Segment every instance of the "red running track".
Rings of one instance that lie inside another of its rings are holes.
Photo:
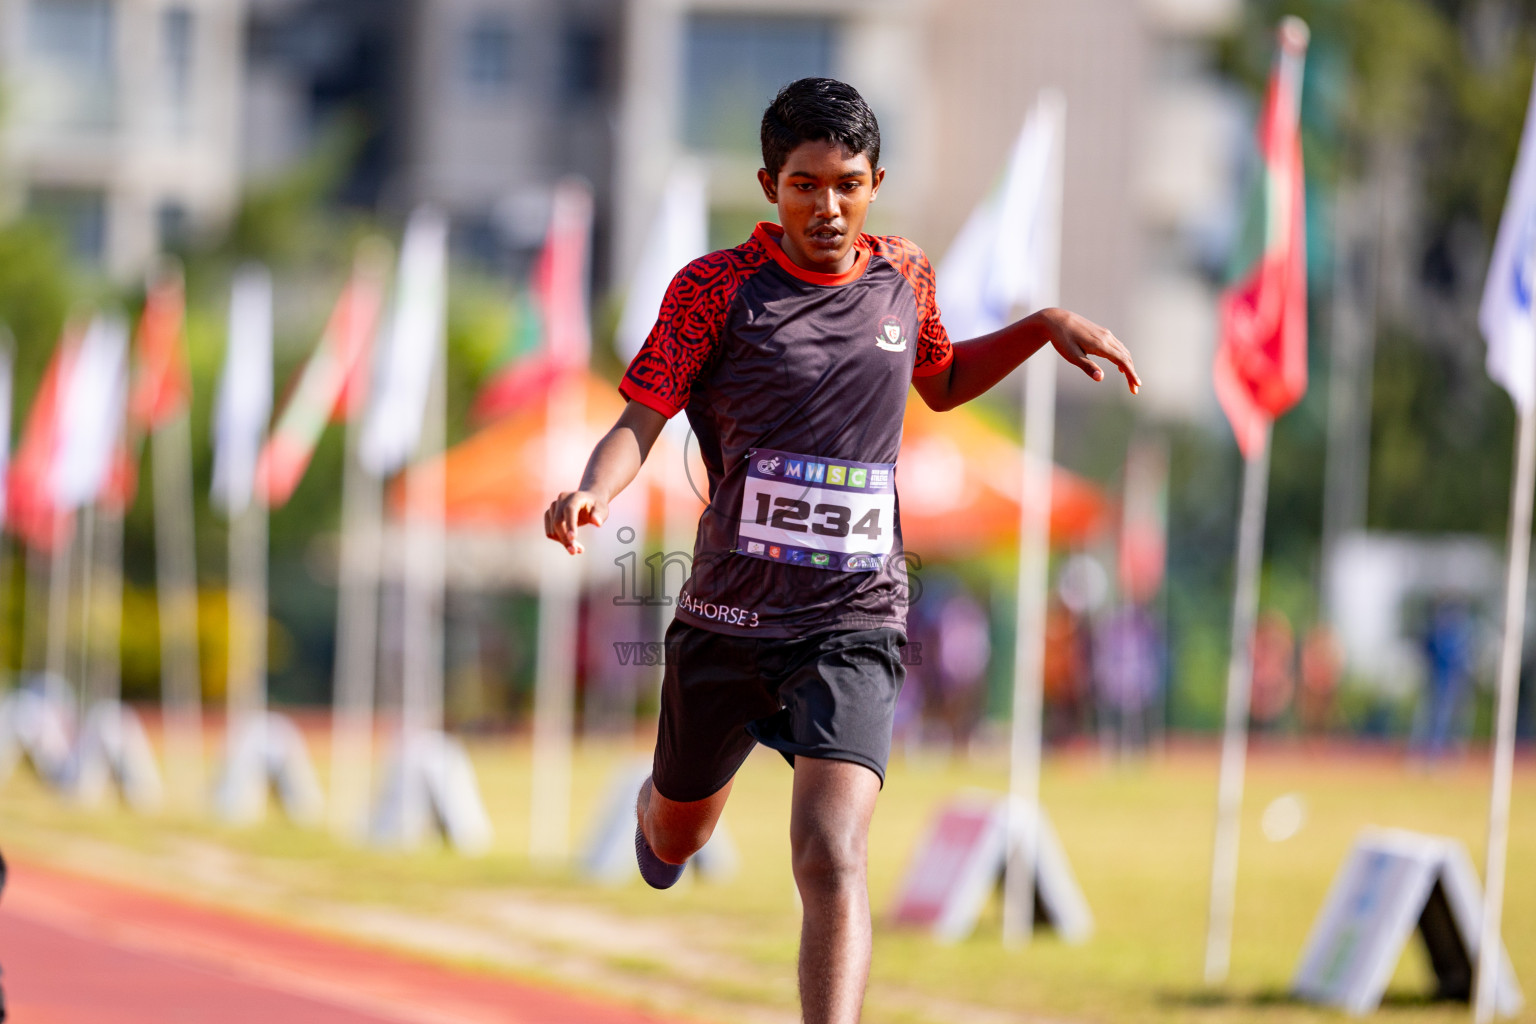
[[[0,965],[10,1019],[22,1024],[270,1024],[667,1024],[661,1018],[594,1000],[325,939],[309,933],[25,863],[12,865],[0,910]]]

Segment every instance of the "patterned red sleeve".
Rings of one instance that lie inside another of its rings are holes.
[[[714,252],[691,262],[674,277],[664,297],[656,324],[632,362],[618,388],[625,398],[641,403],[670,418],[686,406],[693,385],[718,353],[729,309],[743,281],[770,257],[750,242],[734,249]]]
[[[907,279],[916,296],[920,321],[913,373],[914,377],[928,376],[943,371],[953,359],[953,348],[936,303],[936,277],[930,261],[921,248],[907,239],[896,235],[871,238],[875,251],[890,263]]]

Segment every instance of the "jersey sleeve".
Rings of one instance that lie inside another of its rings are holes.
[[[913,242],[897,236],[885,236],[874,239],[876,251],[899,271],[912,287],[917,301],[919,324],[913,372],[914,377],[930,376],[945,370],[953,359],[953,347],[936,302],[936,275],[926,253]]]
[[[618,388],[621,394],[670,418],[686,406],[691,389],[719,352],[730,306],[743,278],[729,249],[701,257],[680,270],[667,289],[656,323],[628,368]]]

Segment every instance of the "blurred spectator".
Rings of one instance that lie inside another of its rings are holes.
[[[1428,671],[1426,691],[1415,721],[1413,746],[1416,751],[1430,758],[1438,756],[1464,737],[1474,667],[1477,656],[1477,632],[1474,617],[1465,603],[1455,600],[1444,600],[1436,604],[1427,624],[1423,641]]]
[[[956,750],[967,746],[981,716],[986,672],[991,653],[988,613],[959,582],[939,576],[925,578],[922,598],[914,604],[909,615],[909,636],[921,646],[921,660],[910,665],[897,710],[897,730],[909,740],[937,741]]]
[[[1157,630],[1150,617],[1138,605],[1126,604],[1107,616],[1097,630],[1093,653],[1093,673],[1097,692],[1101,741],[1107,746],[1113,745],[1122,755],[1144,749],[1150,734],[1150,714],[1156,703],[1160,675],[1161,645]]]
[[[1252,724],[1262,731],[1273,731],[1279,727],[1292,702],[1295,685],[1295,647],[1293,630],[1287,617],[1279,610],[1269,610],[1260,615],[1254,634],[1252,692],[1250,712]]]
[[[1058,598],[1053,597],[1047,611],[1043,681],[1043,733],[1046,743],[1061,743],[1082,732],[1088,722],[1088,660],[1086,648],[1087,639],[1077,614]]]
[[[659,637],[652,606],[615,604],[609,591],[600,587],[588,592],[580,606],[578,661],[578,684],[580,688],[582,732],[587,735],[622,735],[635,728],[641,690],[659,686],[661,675]]]
[[[1309,630],[1303,642],[1300,661],[1301,689],[1299,707],[1301,725],[1303,732],[1316,734],[1328,731],[1331,723],[1336,695],[1343,668],[1343,651],[1332,630],[1327,624],[1319,622]]]

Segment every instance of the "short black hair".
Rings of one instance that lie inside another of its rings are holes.
[[[873,169],[878,166],[880,153],[880,132],[876,116],[858,91],[849,84],[830,78],[802,78],[783,87],[765,111],[761,123],[761,143],[764,166],[772,177],[777,178],[790,152],[807,141],[836,141],[853,154],[865,153]]]

